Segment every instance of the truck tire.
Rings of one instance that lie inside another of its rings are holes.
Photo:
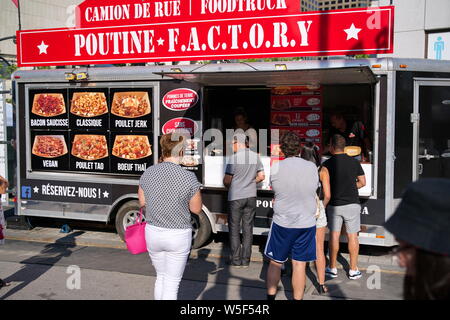
[[[205,213],[202,210],[201,215],[191,214],[191,221],[193,229],[193,233],[192,248],[195,249],[199,248],[206,244],[209,239],[210,239],[212,231],[211,225],[209,220]]]
[[[121,206],[117,212],[115,219],[115,227],[118,234],[122,240],[125,240],[125,230],[127,226],[135,224],[137,220],[140,208],[139,201],[135,200],[127,202]],[[145,221],[145,216],[143,220]]]

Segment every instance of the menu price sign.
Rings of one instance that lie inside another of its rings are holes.
[[[271,106],[272,110],[277,111],[321,111],[322,107],[322,96],[318,95],[318,91],[315,95],[308,96],[306,95],[302,96],[302,95],[275,96],[271,96]]]
[[[323,116],[322,111],[323,102],[322,89],[320,85],[316,84],[291,87],[277,87],[272,89],[271,104],[271,130],[278,130],[280,140],[286,132],[293,132],[297,134],[303,143],[312,142],[321,148],[322,140],[322,120]],[[283,156],[279,143],[275,142],[271,144],[271,156],[278,159]]]
[[[85,89],[70,90],[69,99],[70,97],[70,127],[73,128],[84,129],[107,130],[109,123],[109,106],[107,96],[108,98],[108,89],[96,88],[89,88]]]
[[[68,114],[67,91],[63,89],[62,90],[52,89],[47,89],[43,90],[29,90],[30,112],[30,127],[33,129],[66,129],[69,127]]]
[[[275,126],[300,127],[322,127],[322,112],[316,112],[310,111],[312,112],[272,112],[271,117],[271,124]]]
[[[31,154],[32,168],[38,170],[52,171],[65,170],[69,170],[69,154],[68,145],[69,137],[68,132],[63,131],[41,132],[43,131],[35,132],[31,132],[32,150]]]
[[[84,172],[102,172],[107,173],[110,171],[109,164],[109,135],[104,133],[100,134],[88,134],[85,132],[77,131],[79,132],[71,132],[70,136],[71,146],[70,169],[71,171]]]
[[[152,89],[111,89],[110,91],[111,99],[110,129],[114,131],[122,131],[126,130],[139,131],[152,131],[152,106],[151,101],[152,95]]]
[[[113,173],[117,173],[135,175],[142,175],[149,166],[153,164],[153,154],[151,142],[154,134],[147,134],[115,133],[111,133],[111,171]]]
[[[201,158],[199,150],[200,139],[194,138],[196,139],[187,139],[186,143],[186,147],[184,152],[184,156],[182,159],[181,164],[185,169],[196,172],[199,171],[200,159]]]

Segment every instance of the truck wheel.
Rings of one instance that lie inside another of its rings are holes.
[[[136,200],[127,202],[120,207],[116,215],[115,221],[115,225],[117,233],[118,233],[122,240],[125,240],[125,231],[127,227],[136,223],[138,218],[140,207],[139,202]],[[145,221],[145,215],[142,220]]]
[[[193,229],[192,249],[196,249],[201,247],[210,239],[212,231],[211,225],[209,220],[204,212],[201,212],[201,215],[191,214],[191,221]]]

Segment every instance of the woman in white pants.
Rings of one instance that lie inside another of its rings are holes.
[[[202,209],[202,202],[200,192],[201,185],[193,173],[184,169],[179,165],[184,154],[185,138],[178,134],[167,134],[161,137],[160,143],[163,161],[148,168],[141,177],[138,191],[140,204],[146,208],[146,239],[148,252],[157,274],[154,292],[154,300],[176,300],[180,284],[191,248],[192,236],[191,213],[200,214]]]

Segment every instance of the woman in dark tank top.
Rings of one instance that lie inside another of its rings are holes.
[[[318,147],[312,143],[310,141],[302,147],[301,158],[308,161],[315,163],[318,168],[320,186],[318,187],[317,194],[321,202],[320,206],[323,206],[320,211],[319,217],[317,218],[316,241],[317,258],[316,263],[316,268],[319,285],[319,289],[318,290],[320,294],[328,292],[328,288],[324,285],[325,279],[325,274],[326,260],[324,250],[324,245],[327,222],[326,220],[325,209],[331,197],[329,172],[327,168],[322,166]]]

